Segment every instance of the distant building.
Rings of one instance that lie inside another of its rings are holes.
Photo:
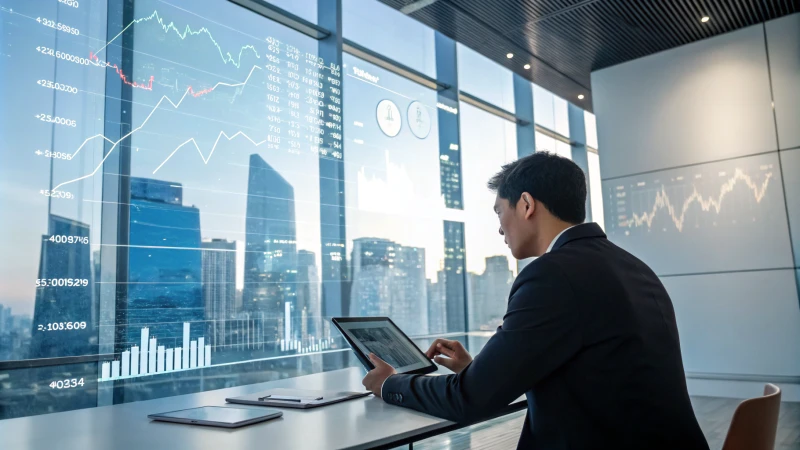
[[[445,296],[446,308],[447,332],[459,332],[466,331],[465,293],[466,281],[464,235],[464,226],[463,222],[444,221],[445,255],[444,268]]]
[[[252,154],[250,158],[247,198],[244,285],[242,313],[262,313],[268,322],[264,338],[268,341],[297,338],[291,326],[292,321],[286,322],[284,318],[300,312],[296,310],[296,296],[297,262],[294,188],[281,175],[257,154]],[[284,323],[279,328],[278,322]]]
[[[303,250],[298,250],[297,277],[297,294],[296,309],[295,319],[299,318],[299,322],[294,325],[295,328],[299,326],[300,330],[301,339],[305,341],[310,335],[320,340],[322,332],[321,326],[322,316],[321,305],[320,276],[316,260],[316,256],[314,252]]]
[[[92,320],[94,289],[90,245],[80,244],[67,244],[56,241],[52,236],[74,236],[88,239],[90,235],[90,227],[86,224],[67,218],[50,214],[48,225],[48,234],[42,236],[38,277],[40,284],[36,289],[33,323],[31,325],[31,343],[28,358],[45,358],[96,354],[98,349],[97,330]],[[87,322],[86,329],[70,330],[69,339],[65,339],[62,333],[44,331],[53,323],[57,328],[60,322]],[[67,281],[73,282],[73,286],[63,285]],[[40,324],[44,330],[39,330]]]
[[[202,242],[202,293],[205,312],[206,328],[206,343],[216,347],[228,344],[227,331],[228,321],[234,318],[235,312],[236,288],[236,243],[222,239],[214,239],[209,242]]]
[[[514,280],[513,273],[508,266],[508,258],[504,256],[493,256],[486,258],[486,266],[483,274],[469,273],[470,287],[469,297],[470,311],[470,329],[477,329],[492,330],[502,323],[502,319],[506,312],[509,292]]]
[[[183,322],[191,322],[191,338],[203,336],[205,332],[204,322],[205,310],[202,295],[202,261],[201,246],[200,213],[198,208],[182,205],[182,189],[181,184],[140,178],[131,178],[130,225],[129,235],[130,239],[127,302],[125,310],[118,310],[116,318],[127,326],[123,338],[127,342],[119,343],[124,349],[139,342],[142,327],[148,327],[150,336],[155,337],[169,347],[179,346],[182,342]]]
[[[433,282],[430,280],[426,280],[427,286],[428,308],[428,325],[430,334],[438,334],[445,333],[447,329],[447,317],[445,284],[446,271],[440,270],[437,274],[438,282]]]
[[[354,316],[388,316],[409,335],[417,335],[426,334],[428,329],[427,310],[427,293],[425,273],[425,250],[420,248],[406,247],[389,240],[378,238],[360,238],[354,240],[351,260],[352,274],[351,307],[350,314]]]
[[[428,305],[426,272],[425,249],[415,247],[399,246],[396,250],[395,265],[392,275],[392,285],[390,301],[390,315],[395,323],[409,335],[423,335],[428,334]]]

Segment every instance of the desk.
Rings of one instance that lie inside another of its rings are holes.
[[[224,398],[257,392],[277,387],[320,390],[362,390],[363,368],[350,368],[282,380],[153,400],[0,421],[0,448],[12,450],[112,450],[253,449],[300,449],[304,450],[390,448],[460,428],[459,424],[386,403],[372,396],[309,410],[284,409],[282,418],[233,430],[149,421],[147,414],[210,405],[226,405]],[[521,410],[527,407],[522,397],[494,417]],[[257,406],[234,405],[246,408],[261,408]]]

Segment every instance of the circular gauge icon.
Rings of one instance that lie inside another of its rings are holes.
[[[409,127],[414,135],[419,138],[422,139],[426,138],[429,134],[431,129],[431,119],[428,110],[423,104],[418,101],[415,101],[410,104],[407,112],[407,116]]]
[[[399,109],[395,103],[390,100],[386,99],[379,102],[376,111],[376,115],[378,124],[383,133],[390,137],[396,137],[400,130],[402,123],[401,115]]]

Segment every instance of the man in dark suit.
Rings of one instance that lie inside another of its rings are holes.
[[[458,341],[436,340],[426,355],[456,373],[445,376],[401,375],[374,355],[369,356],[377,368],[368,373],[363,384],[384,401],[462,423],[472,422],[495,413],[523,394],[527,396],[528,410],[518,448],[545,449],[709,449],[692,409],[686,385],[675,316],[670,298],[656,274],[645,264],[609,241],[597,223],[585,223],[586,182],[583,171],[570,160],[550,153],[536,153],[504,166],[490,181],[488,186],[498,194],[494,208],[499,218],[501,234],[516,259],[538,257],[520,272],[512,287],[503,323],[474,361]]]

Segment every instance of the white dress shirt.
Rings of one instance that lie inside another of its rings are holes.
[[[563,230],[552,240],[545,253],[549,253],[552,249],[558,239],[563,233],[572,228],[579,225],[580,224],[576,224],[566,228]]]

